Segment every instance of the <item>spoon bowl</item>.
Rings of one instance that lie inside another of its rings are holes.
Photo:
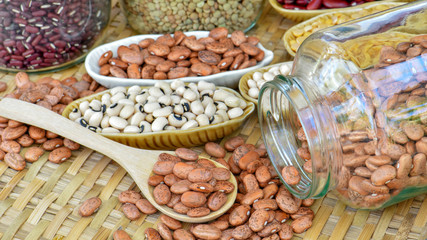
[[[231,175],[230,181],[235,187],[233,192],[227,195],[227,201],[222,208],[205,216],[195,218],[185,215],[177,213],[165,205],[161,206],[155,202],[152,193],[153,188],[148,185],[148,179],[151,173],[153,166],[161,153],[168,153],[173,154],[174,152],[168,151],[136,149],[113,141],[99,135],[60,115],[40,106],[15,99],[9,98],[0,98],[0,116],[31,125],[53,132],[105,155],[109,157],[123,167],[133,179],[140,189],[145,198],[155,207],[163,213],[173,218],[184,222],[197,223],[207,222],[215,219],[222,215],[232,206],[235,201],[237,193],[237,183],[235,177]],[[220,164],[211,160],[217,167],[225,167]]]

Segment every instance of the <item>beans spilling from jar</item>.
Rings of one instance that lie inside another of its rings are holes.
[[[355,96],[364,96],[359,104],[354,104],[354,108],[347,106],[343,114],[334,116],[341,121],[338,126],[343,155],[342,161],[343,165],[339,173],[337,190],[345,197],[348,202],[359,207],[372,208],[380,207],[392,197],[397,195],[406,187],[427,185],[427,127],[426,109],[424,105],[427,99],[426,91],[427,85],[427,35],[420,35],[412,38],[407,42],[400,42],[396,47],[382,46],[378,63],[374,67],[363,71],[365,79],[358,75],[354,75],[352,81],[343,87],[347,91],[337,91],[327,96],[327,100],[332,107],[339,106]],[[305,135],[301,127],[297,137],[303,143],[297,152],[299,156],[307,161],[304,165],[304,171],[311,173],[312,162]],[[292,180],[299,177],[298,170],[284,179],[290,184],[298,184]],[[289,168],[283,171],[289,172]]]
[[[134,133],[157,132],[165,130],[184,130],[223,122],[243,116],[247,104],[241,97],[223,89],[217,89],[213,83],[201,81],[196,84],[191,82],[187,87],[181,80],[176,80],[170,84],[159,81],[152,87],[144,89],[138,86],[133,86],[127,89],[123,87],[116,87],[103,94],[100,100],[96,99],[81,102],[78,106],[69,113],[69,119],[77,122],[81,125],[90,129],[96,132],[109,133]]]
[[[155,79],[160,80],[199,76],[206,76],[226,71],[242,69],[254,66],[260,61],[264,60],[264,52],[256,46],[260,40],[255,37],[246,37],[242,31],[234,31],[229,39],[228,34],[228,29],[221,27],[211,30],[208,37],[198,39],[194,36],[187,36],[181,32],[176,32],[172,35],[168,34],[161,36],[157,39],[147,38],[129,46],[120,46],[117,50],[117,54],[113,55],[112,51],[105,52],[100,58],[98,64],[100,68],[99,74],[107,76],[112,76],[121,78],[142,79]]]
[[[371,2],[374,0],[277,0],[278,3],[282,5],[282,7],[286,9],[297,10],[311,10],[324,9],[339,8],[343,8],[353,6],[367,2]]]
[[[18,69],[39,69],[61,64],[78,57],[88,51],[97,39],[103,28],[107,25],[109,7],[103,1],[71,0],[64,4],[59,0],[32,0],[28,1],[0,1],[0,67]]]

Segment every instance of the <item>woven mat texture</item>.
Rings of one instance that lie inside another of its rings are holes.
[[[112,233],[120,227],[128,232],[135,240],[144,239],[144,229],[157,226],[159,214],[143,216],[138,221],[130,221],[123,214],[117,197],[120,192],[129,189],[139,190],[125,170],[103,155],[83,147],[74,152],[70,160],[58,165],[47,161],[47,154],[34,164],[28,164],[25,170],[18,172],[8,168],[4,162],[0,162],[0,238],[5,240],[14,239],[112,239]],[[331,194],[316,201],[312,208],[316,213],[312,228],[302,234],[295,235],[293,239],[423,239],[427,239],[427,199],[425,194],[382,210],[372,211],[357,210],[347,207]],[[265,47],[275,52],[273,63],[291,60],[291,56],[286,52],[281,39],[286,30],[295,24],[279,15],[266,3],[263,14],[255,28],[248,34],[258,36]],[[112,20],[107,33],[107,42],[136,34],[126,24],[126,19],[120,12],[117,0],[113,0]],[[233,136],[239,135],[245,138],[248,143],[257,144],[261,143],[261,133],[255,113]],[[84,200],[97,195],[103,200],[103,204],[97,213],[90,217],[82,218],[78,215],[78,207]],[[29,77],[34,81],[41,77],[50,76],[59,80],[74,75],[78,80],[86,72],[84,66],[81,64],[61,72],[33,75]],[[14,74],[0,73],[0,81],[8,83],[8,89],[1,96],[15,89]],[[207,158],[201,147],[194,149]]]

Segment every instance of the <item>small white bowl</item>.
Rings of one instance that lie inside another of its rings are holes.
[[[151,34],[149,35],[139,35],[126,38],[102,45],[92,50],[87,56],[85,62],[85,66],[88,73],[92,78],[102,85],[108,88],[119,86],[130,86],[134,85],[147,86],[151,86],[160,80],[148,79],[137,79],[121,78],[105,76],[99,74],[100,66],[99,68],[98,61],[102,54],[110,50],[113,52],[113,57],[117,57],[117,48],[122,45],[128,46],[134,43],[138,44],[138,42],[146,38],[151,38],[156,39],[163,34]],[[223,86],[231,88],[237,88],[240,78],[246,73],[269,64],[273,59],[273,52],[264,48],[260,43],[256,46],[265,52],[265,56],[263,60],[257,63],[257,65],[244,69],[224,72],[207,76],[189,77],[181,78],[182,81],[187,82],[192,82],[205,81],[214,83],[217,86]],[[197,39],[209,36],[209,31],[193,31],[184,33],[188,36],[195,35]],[[169,83],[176,79],[169,79],[165,80],[161,80]]]

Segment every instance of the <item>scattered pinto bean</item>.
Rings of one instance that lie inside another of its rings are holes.
[[[116,240],[131,240],[131,237],[123,230],[119,230],[121,229],[117,230],[116,230],[113,235],[113,239]]]
[[[102,203],[101,199],[97,197],[92,197],[83,202],[83,203],[79,208],[79,214],[83,217],[91,216],[92,214],[96,212],[101,205]]]

